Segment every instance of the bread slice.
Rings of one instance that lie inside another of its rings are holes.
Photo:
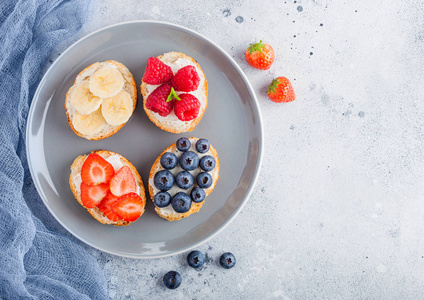
[[[116,61],[110,60],[103,62],[97,62],[87,67],[78,74],[74,82],[74,84],[68,91],[66,95],[65,104],[64,104],[66,112],[68,122],[72,130],[79,136],[85,138],[89,140],[98,140],[103,139],[109,137],[119,131],[126,123],[116,126],[114,126],[107,124],[98,132],[92,135],[85,135],[76,130],[72,122],[75,110],[72,106],[70,102],[70,96],[72,91],[74,87],[84,81],[89,80],[92,75],[99,69],[106,66],[111,66],[116,68],[122,75],[124,79],[124,85],[123,90],[129,93],[133,102],[133,110],[134,112],[137,102],[137,98],[138,94],[136,84],[133,76],[127,67]]]
[[[197,153],[200,159],[202,156],[207,155],[214,157],[216,164],[215,168],[209,173],[211,174],[213,181],[212,185],[208,188],[204,189],[206,196],[202,202],[198,203],[193,202],[189,211],[185,213],[178,213],[173,210],[171,205],[165,208],[160,208],[155,206],[155,210],[157,214],[161,217],[170,221],[174,221],[182,219],[189,216],[194,213],[199,211],[203,205],[207,198],[206,197],[212,192],[215,187],[219,177],[219,172],[220,168],[218,154],[215,148],[211,145],[209,151],[203,154],[198,153],[195,149],[195,145],[198,139],[194,137],[189,138],[192,146],[190,150]],[[171,152],[175,154],[178,158],[183,153],[176,148],[176,144],[174,143],[163,151],[158,157],[155,161],[151,169],[148,182],[149,186],[149,192],[152,202],[155,195],[159,190],[154,186],[154,178],[155,174],[159,171],[164,170],[160,163],[160,159],[163,154],[167,152]],[[175,176],[182,170],[178,165],[177,167],[170,171]],[[196,170],[189,172],[195,177],[196,173],[202,172],[199,166]],[[171,198],[175,193],[170,192]],[[189,195],[190,189],[186,190]],[[193,187],[197,186],[196,182]]]
[[[208,87],[206,77],[200,65],[192,58],[180,52],[169,52],[157,57],[166,64],[170,65],[173,70],[174,74],[178,71],[178,69],[187,65],[191,65],[195,66],[200,78],[199,86],[197,90],[189,93],[197,97],[201,104],[198,117],[190,121],[182,121],[178,119],[173,110],[167,117],[163,117],[156,113],[146,108],[146,101],[149,94],[160,85],[149,85],[142,81],[141,88],[141,93],[143,97],[143,107],[147,115],[152,122],[161,129],[169,132],[178,134],[179,133],[191,131],[195,128],[202,118],[208,104]],[[173,64],[179,60],[184,64],[181,66]]]
[[[144,186],[141,178],[135,167],[127,159],[120,155],[114,152],[105,150],[98,150],[96,151],[92,151],[92,153],[96,153],[106,159],[113,155],[117,155],[121,163],[129,167],[136,181],[137,186],[141,189],[139,195],[143,200],[145,206],[146,202],[146,196]],[[80,175],[82,166],[86,159],[88,155],[81,155],[76,158],[71,166],[71,172],[69,180],[70,187],[76,200],[83,206],[80,193],[80,188],[75,182],[76,177]],[[115,222],[109,219],[96,207],[94,208],[87,208],[87,211],[98,221],[103,224],[112,224],[116,226],[125,226],[130,224],[130,222],[123,220],[119,220]],[[144,208],[143,211],[144,214]]]

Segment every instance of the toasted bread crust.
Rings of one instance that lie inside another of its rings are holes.
[[[206,197],[212,192],[216,185],[219,178],[219,172],[220,168],[218,154],[215,148],[211,144],[210,148],[211,156],[213,156],[216,162],[215,170],[217,170],[216,174],[213,178],[213,183],[208,189],[204,189],[205,193],[205,198],[202,202],[198,203],[193,202],[189,211],[185,213],[177,213],[174,215],[168,215],[162,214],[159,208],[155,206],[155,210],[157,214],[161,217],[170,221],[174,221],[182,219],[189,216],[194,213],[198,212],[203,205],[206,200]],[[160,163],[160,159],[163,154],[167,152],[174,152],[176,149],[176,144],[174,143],[168,147],[158,156],[153,165],[149,174],[148,187],[151,200],[154,201],[154,189],[151,183],[155,174],[160,170],[164,170],[163,169]],[[198,139],[194,137],[189,138],[190,142],[195,143]]]
[[[197,61],[181,52],[171,52],[169,53],[176,54],[181,58],[185,58],[193,62],[198,68],[202,72],[205,79],[204,83],[205,95],[206,102],[203,110],[199,111],[199,115],[193,120],[185,122],[190,124],[190,127],[186,130],[180,130],[169,125],[164,123],[157,119],[157,114],[147,108],[145,104],[147,99],[146,94],[147,90],[146,89],[147,84],[143,80],[140,89],[143,99],[143,107],[149,119],[158,127],[165,131],[177,134],[184,132],[188,132],[193,130],[201,120],[207,107],[208,103],[208,86],[206,77],[203,70],[197,62]],[[160,59],[166,54],[164,54],[157,57]]]
[[[95,153],[101,156],[105,159],[112,155],[119,155],[121,162],[125,165],[129,167],[136,181],[136,183],[140,188],[140,196],[143,200],[144,204],[142,215],[144,213],[144,209],[146,202],[146,196],[144,186],[141,177],[135,167],[127,159],[120,155],[114,152],[105,150],[97,150],[90,153]],[[85,160],[88,155],[81,155],[76,158],[71,166],[71,172],[69,180],[70,187],[72,191],[74,196],[80,205],[84,207],[81,200],[80,193],[78,192],[73,179],[75,175],[80,174],[82,166]],[[116,226],[124,226],[128,225],[133,222],[121,220],[114,222],[110,220],[96,207],[91,209],[85,207],[90,214],[98,221],[103,224],[112,224]]]
[[[126,82],[128,82],[132,90],[130,94],[133,101],[133,113],[136,107],[137,103],[137,98],[138,94],[135,79],[126,66],[116,61],[111,60],[101,63],[95,63],[87,67],[80,72],[77,76],[74,82],[74,86],[79,79],[86,80],[89,76],[82,78],[84,74],[88,72],[93,68],[97,68],[99,64],[112,65],[116,66],[123,76]],[[114,126],[105,134],[97,136],[88,136],[81,133],[76,130],[73,125],[69,108],[70,102],[70,95],[71,87],[66,94],[65,102],[64,106],[66,111],[67,120],[71,128],[75,134],[81,137],[85,138],[89,140],[100,140],[111,136],[120,130],[126,123],[122,124],[118,126]]]

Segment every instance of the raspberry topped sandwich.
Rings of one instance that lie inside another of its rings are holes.
[[[146,201],[144,186],[140,176],[136,169],[129,161],[119,154],[110,151],[102,150],[94,151],[88,155],[80,155],[74,161],[71,167],[71,174],[69,180],[70,186],[75,198],[95,219],[103,224],[109,224],[125,226],[136,220],[143,214]]]
[[[156,160],[151,169],[148,182],[150,196],[155,205],[155,210],[159,216],[170,221],[180,220],[200,210],[206,198],[213,190],[216,185],[219,175],[220,166],[217,152],[213,146],[205,139],[193,138],[181,138],[174,144],[165,149],[162,153]]]
[[[142,79],[141,89],[141,93],[143,97],[143,106],[146,113],[150,120],[158,127],[168,132],[177,133],[192,131],[200,121],[206,109],[207,105],[208,87],[205,75],[199,64],[192,58],[180,52],[169,52],[157,57],[150,57],[147,62],[147,66]]]

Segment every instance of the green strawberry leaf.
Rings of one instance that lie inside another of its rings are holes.
[[[251,44],[248,49],[249,50],[249,54],[251,54],[255,52],[262,52],[262,50],[265,46],[266,45],[262,43],[262,41],[261,39],[259,43],[257,43]]]
[[[173,98],[174,98],[179,101],[181,101],[181,100],[173,88],[172,86],[171,91],[167,98],[166,102],[169,102],[173,100]]]
[[[277,78],[273,79],[273,80],[269,86],[267,90],[267,94],[274,93],[275,93],[275,89],[277,88],[280,83],[278,79],[279,78]]]

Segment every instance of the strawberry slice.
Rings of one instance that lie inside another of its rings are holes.
[[[118,197],[115,196],[109,191],[97,207],[106,217],[112,221],[116,222],[117,221],[121,219],[113,212],[111,208],[112,204],[118,200]]]
[[[81,201],[86,208],[93,208],[97,206],[102,200],[105,197],[109,190],[109,184],[105,183],[93,186],[86,184],[82,182],[80,187],[81,193]]]
[[[130,193],[122,196],[115,202],[111,206],[113,212],[120,218],[126,221],[131,222],[136,220],[140,217],[144,210],[144,205],[143,200],[138,194],[134,193]]]
[[[95,153],[91,153],[86,159],[82,167],[81,172],[81,178],[84,183],[88,185],[95,185],[103,183],[108,183],[114,175],[114,170],[112,165],[102,157]]]
[[[124,166],[114,175],[110,182],[110,190],[112,194],[118,197],[132,192],[135,193],[137,188],[136,182],[132,173],[129,167],[128,166]]]

